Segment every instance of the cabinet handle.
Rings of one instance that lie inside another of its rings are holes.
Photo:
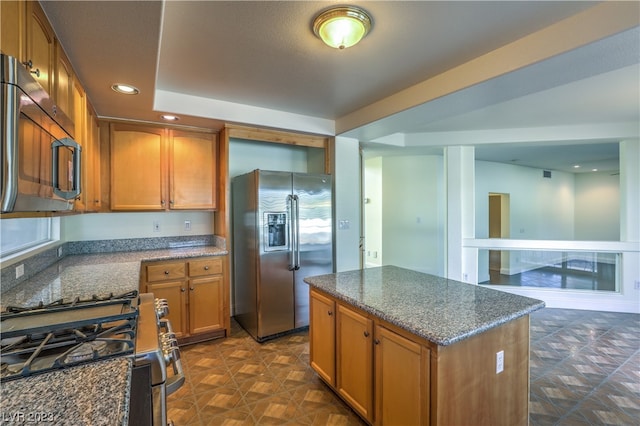
[[[205,266],[204,269],[206,271],[210,270],[209,269],[209,266]]]
[[[29,60],[22,63],[22,64],[29,68],[29,69],[33,68],[33,64],[32,60]]]
[[[328,315],[331,316],[333,315],[333,312],[332,311],[328,311]]]
[[[185,292],[187,290],[185,288],[181,287],[180,291],[181,289],[181,292]]]
[[[369,337],[370,333],[368,331],[364,331],[364,337]]]
[[[378,339],[374,339],[374,344],[376,344],[376,345],[380,344],[380,340]]]
[[[171,273],[167,270],[165,270],[164,273],[165,275],[169,275]]]
[[[35,75],[37,76],[35,77],[40,77],[40,70],[38,69],[34,69],[36,70],[32,70],[29,72]]]
[[[190,287],[190,290],[193,291],[194,289],[194,287]]]

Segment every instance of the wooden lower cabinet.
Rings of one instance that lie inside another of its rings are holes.
[[[167,299],[169,306],[169,313],[168,317],[180,344],[192,343],[228,335],[229,330],[228,311],[228,295],[225,270],[226,256],[212,256],[191,260],[148,262],[142,264],[140,291],[154,293],[154,297]]]
[[[374,342],[375,346],[375,376],[376,380],[375,391],[376,423],[382,425],[424,425],[429,423],[429,365],[430,349],[396,333],[380,325],[376,325]]]
[[[370,425],[470,425],[507,426],[528,424],[529,372],[529,317],[525,316],[447,346],[437,345],[316,289],[311,289],[310,296],[311,309],[310,324],[310,364],[324,382],[330,387]],[[504,371],[496,373],[495,361],[496,353],[504,350]],[[326,312],[335,312],[335,321],[328,320]],[[329,353],[335,346],[335,359]]]
[[[373,421],[373,370],[372,366],[373,358],[373,323],[371,319],[339,303],[337,309],[336,335],[337,341],[337,391],[362,417],[369,421]]]
[[[335,374],[335,360],[336,356],[335,347],[335,302],[332,300],[315,292],[311,292],[310,299],[310,322],[314,323],[314,333],[310,335],[310,360],[312,367],[327,384],[334,386],[336,381]]]

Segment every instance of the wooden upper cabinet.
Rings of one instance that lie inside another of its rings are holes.
[[[53,66],[54,68],[54,48],[55,38],[53,30],[48,21],[40,5],[37,1],[27,1],[26,4],[27,17],[26,22],[26,49],[25,62],[30,64],[30,70],[38,82],[45,90],[48,94],[53,95],[54,83]]]
[[[111,128],[111,210],[145,210],[190,209],[210,210],[216,208],[216,174],[217,150],[215,134],[163,129],[159,127],[131,125],[112,123]]]
[[[77,111],[75,111],[74,90],[74,85],[79,86],[75,81],[74,76],[73,69],[60,43],[56,39],[55,46],[55,89],[54,94],[57,107],[65,113],[70,119],[74,121],[75,127],[75,132],[73,135],[76,140],[78,139],[78,134],[84,131],[84,119],[82,123],[76,122]],[[81,107],[84,112],[84,103]]]
[[[0,50],[7,55],[15,57],[20,61],[24,61],[25,52],[24,39],[26,16],[26,3],[23,1],[1,0],[0,3]]]
[[[216,166],[217,162],[216,153],[216,134],[189,132],[177,130],[170,130],[169,172],[170,180],[170,209],[216,209]]]
[[[111,210],[162,210],[166,208],[165,189],[166,176],[163,165],[166,161],[165,148],[166,130],[161,128],[120,124],[111,124],[110,144],[111,152],[111,194],[110,198]]]

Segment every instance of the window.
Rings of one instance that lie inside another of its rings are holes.
[[[59,218],[20,218],[18,219],[4,219],[0,220],[0,257],[3,260],[10,256],[23,253],[48,242],[54,241],[59,238]]]

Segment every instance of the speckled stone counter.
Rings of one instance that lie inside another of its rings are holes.
[[[179,248],[137,251],[66,256],[60,261],[8,291],[2,292],[0,305],[1,310],[5,310],[7,306],[15,305],[24,306],[36,305],[40,302],[49,303],[59,299],[72,300],[77,297],[85,299],[95,295],[119,294],[138,289],[139,285],[140,267],[142,261],[149,261],[194,258],[204,256],[228,255],[227,250],[214,246],[196,246]]]
[[[528,314],[545,306],[542,301],[487,288],[460,282],[393,266],[380,267],[304,278],[309,285],[436,344],[446,346],[493,328]]]
[[[3,382],[0,391],[0,425],[44,424],[78,426],[111,426],[128,424],[129,401],[132,361],[130,357],[120,357],[112,359],[79,366],[14,381]]]

